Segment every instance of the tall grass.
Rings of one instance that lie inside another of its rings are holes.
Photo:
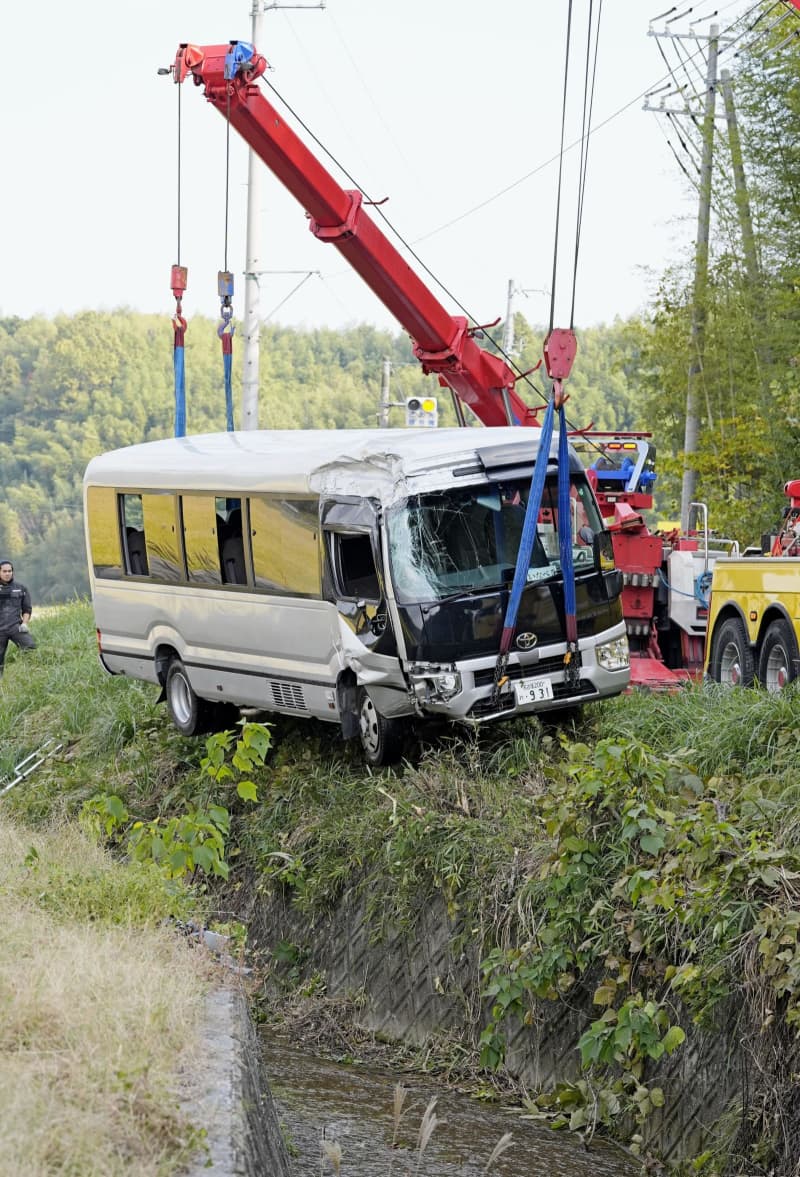
[[[74,814],[85,799],[102,790],[153,802],[162,794],[165,779],[171,779],[185,763],[189,751],[193,767],[197,764],[196,743],[186,741],[167,723],[163,708],[156,705],[157,689],[151,685],[108,675],[99,663],[91,607],[84,601],[53,609],[35,624],[37,650],[23,655],[13,649],[7,657],[5,674],[0,680],[0,787],[14,777],[14,767],[50,739],[63,747],[55,759],[47,760],[29,780],[0,798],[3,811],[15,813],[30,821],[48,821],[55,815]]]
[[[201,1065],[196,1029],[207,984],[206,965],[191,946],[158,923],[174,907],[174,900],[156,875],[113,862],[74,828],[28,831],[0,818],[0,921],[4,945],[0,957],[0,1131],[2,1172],[37,1177],[58,1173],[116,1177],[175,1173],[200,1148],[200,1137],[180,1109],[179,1068]]]
[[[628,736],[641,740],[660,754],[679,755],[702,776],[739,776],[749,781],[759,779],[772,795],[783,794],[798,782],[797,766],[800,755],[800,684],[794,684],[775,695],[758,688],[744,690],[730,689],[714,684],[694,684],[674,693],[637,693],[610,701],[598,708],[591,722],[598,737]]]

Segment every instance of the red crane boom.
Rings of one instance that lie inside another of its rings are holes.
[[[365,211],[361,191],[343,189],[295,134],[255,82],[267,67],[267,60],[246,43],[234,41],[223,45],[200,46],[181,44],[172,69],[175,83],[181,83],[191,74],[196,85],[203,85],[206,98],[231,124],[307,212],[313,235],[334,245],[411,336],[414,353],[426,373],[435,373],[485,425],[537,425],[537,409],[529,408],[515,391],[516,374],[503,359],[478,346],[465,317],[449,315]]]

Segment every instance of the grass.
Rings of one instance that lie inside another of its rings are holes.
[[[90,604],[82,602],[52,610],[36,624],[37,650],[25,655],[9,650],[4,677],[0,678],[0,784],[13,778],[15,766],[49,740],[64,745],[57,758],[47,761],[29,780],[0,799],[4,809],[34,823],[76,814],[85,800],[101,790],[129,797],[145,810],[159,803],[172,783],[198,764],[197,743],[186,740],[167,724],[163,710],[156,705],[157,690],[151,685],[108,675],[99,663]]]
[[[704,777],[734,775],[761,779],[771,793],[782,792],[796,782],[796,767],[800,750],[800,689],[796,683],[775,696],[756,688],[745,690],[730,690],[717,684],[694,684],[672,694],[638,692],[600,706],[594,721],[598,736],[630,736],[638,738],[662,754],[680,755]]]
[[[663,998],[665,969],[678,969],[686,999],[694,965],[707,969],[695,986],[709,995],[735,993],[748,1017],[754,1052],[763,1038],[757,1002],[781,1014],[790,999],[800,1010],[800,953],[791,888],[800,842],[800,793],[796,768],[800,727],[800,688],[777,695],[694,686],[673,695],[633,694],[586,709],[582,722],[560,732],[523,720],[470,734],[455,730],[424,742],[420,762],[381,772],[366,771],[354,746],[342,742],[333,726],[276,718],[267,763],[257,774],[258,805],[231,804],[230,885],[210,885],[203,904],[259,915],[252,896],[271,892],[300,911],[299,929],[308,924],[308,942],[292,946],[288,965],[272,957],[273,981],[302,990],[315,919],[354,887],[364,895],[375,939],[387,928],[411,931],[418,914],[440,900],[450,918],[455,952],[475,961],[495,952],[502,995],[515,1005],[515,977],[540,990],[548,980],[531,948],[549,921],[558,932],[553,949],[572,952],[571,968],[600,967],[612,957],[631,970],[612,985],[617,1005],[636,985]],[[70,843],[67,825],[98,792],[119,795],[131,817],[146,821],[181,810],[202,786],[199,762],[205,748],[173,731],[151,685],[106,676],[97,659],[90,607],[76,602],[37,622],[38,651],[24,659],[12,652],[0,688],[0,788],[19,762],[50,738],[65,748],[0,800],[0,811],[27,829]],[[181,900],[141,869],[112,884],[102,860],[42,855],[38,858],[15,859],[15,898],[51,932],[64,925],[113,937],[161,920]],[[581,740],[591,754],[603,740],[633,747],[647,770],[626,776],[620,760],[615,806],[592,817],[595,798],[612,797],[607,769],[571,761]],[[796,1046],[753,1054],[765,1113],[751,1131],[766,1138],[781,1090],[790,1102],[790,1078],[779,1074],[779,1062],[796,1058]],[[642,935],[630,962],[624,930],[630,923]],[[696,960],[683,959],[691,916]],[[620,835],[620,814],[630,811],[633,835]],[[480,1017],[480,978],[468,1006]],[[670,762],[668,779],[658,785],[661,760]],[[676,862],[680,869],[681,894],[673,894]],[[595,856],[593,865],[580,865],[582,852]],[[270,954],[269,928],[264,928],[263,947]],[[256,917],[250,930],[254,941],[261,931]],[[43,1051],[52,1062],[62,1047]],[[571,946],[571,912],[578,940]],[[589,892],[598,906],[582,904]]]
[[[176,898],[155,871],[115,862],[71,825],[31,830],[0,816],[0,926],[3,930],[3,951],[0,955],[0,1132],[3,1172],[39,1177],[58,1172],[91,1177],[150,1177],[175,1173],[202,1147],[202,1137],[182,1112],[179,1101],[181,1068],[201,1066],[197,1033],[201,1004],[209,982],[208,966],[197,950],[162,922],[176,909]]]

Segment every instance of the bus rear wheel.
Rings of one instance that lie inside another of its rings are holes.
[[[714,633],[710,663],[711,676],[715,681],[728,686],[739,686],[748,687],[752,685],[755,677],[755,660],[744,625],[737,617],[728,617]]]
[[[767,630],[760,654],[758,672],[759,683],[772,693],[776,693],[797,677],[798,649],[792,628],[788,621],[780,619],[771,623]]]
[[[358,712],[359,734],[362,752],[367,763],[374,768],[397,762],[402,755],[408,726],[402,719],[389,719],[379,712],[368,692],[363,688],[359,691],[358,702]]]
[[[208,731],[211,709],[205,701],[197,697],[189,681],[185,667],[179,658],[175,658],[170,663],[167,671],[165,683],[165,693],[168,710],[173,723],[182,734],[189,737]]]

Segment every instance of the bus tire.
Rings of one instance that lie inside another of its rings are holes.
[[[779,619],[772,622],[767,629],[760,653],[758,669],[758,679],[762,686],[771,693],[776,693],[797,677],[798,648],[791,624],[786,619]]]
[[[755,660],[745,627],[739,617],[728,617],[714,632],[710,662],[711,676],[715,681],[724,685],[748,687],[752,686],[755,678]]]
[[[189,681],[185,667],[179,658],[174,658],[169,664],[165,681],[165,695],[170,718],[177,729],[187,737],[198,735],[208,730],[211,710],[204,700],[197,697]]]
[[[359,735],[363,755],[368,765],[378,767],[394,763],[399,760],[403,752],[407,725],[403,720],[386,718],[377,709],[368,692],[361,687],[358,696],[358,713]]]

